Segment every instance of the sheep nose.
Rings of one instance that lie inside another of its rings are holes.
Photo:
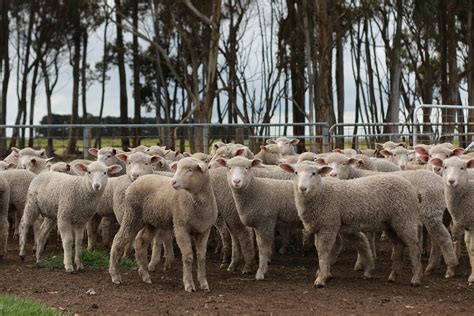
[[[401,170],[405,170],[406,166],[402,165],[400,167]]]
[[[172,180],[171,185],[174,187],[176,184],[177,183],[176,180]]]
[[[239,179],[235,179],[233,180],[234,184],[238,185],[239,183],[240,185],[241,180]]]
[[[139,176],[139,174],[137,173],[132,173],[132,177],[135,181]]]
[[[94,184],[93,186],[96,191],[100,189],[100,184],[96,184],[98,183]]]
[[[337,177],[337,173],[332,173],[331,171],[330,176],[333,177]]]
[[[307,191],[307,187],[301,186],[300,185],[299,189],[301,193],[305,193]]]
[[[450,179],[449,181],[448,179],[449,184],[451,184],[451,185],[455,183],[455,180]]]

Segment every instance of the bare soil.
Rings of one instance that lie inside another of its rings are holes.
[[[386,282],[390,268],[390,248],[388,244],[381,244],[373,280],[363,280],[361,272],[351,270],[357,254],[352,250],[345,250],[332,270],[334,277],[322,290],[312,287],[317,266],[315,254],[305,257],[296,252],[286,255],[274,254],[266,280],[256,282],[252,276],[220,270],[218,256],[210,251],[208,255],[207,268],[211,292],[186,293],[183,289],[181,260],[177,260],[172,271],[159,271],[152,273],[153,285],[142,283],[136,271],[122,271],[124,284],[118,286],[112,284],[107,270],[88,269],[84,272],[70,275],[61,270],[36,269],[32,254],[22,263],[17,255],[18,243],[11,241],[8,255],[0,264],[0,293],[32,298],[48,306],[71,313],[88,314],[245,314],[355,314],[470,314],[474,314],[474,289],[467,286],[469,267],[466,255],[462,258],[456,278],[448,279],[443,278],[444,267],[440,267],[434,275],[423,278],[421,287],[413,288],[409,285],[411,273],[408,261],[404,266],[403,273],[398,283],[394,284]],[[60,244],[49,244],[48,253],[62,253]],[[91,288],[96,295],[86,294]]]

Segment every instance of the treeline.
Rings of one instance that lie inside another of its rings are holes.
[[[48,113],[46,123],[53,123],[52,96],[57,93],[59,73],[66,72],[72,73],[71,115],[69,123],[88,123],[86,95],[90,85],[100,85],[102,93],[98,118],[102,122],[106,88],[111,72],[118,73],[119,83],[120,97],[117,103],[122,124],[144,122],[141,113],[143,107],[156,113],[155,121],[160,123],[209,122],[231,123],[235,122],[266,123],[277,117],[280,122],[314,122],[343,123],[346,108],[354,109],[356,122],[411,122],[415,103],[466,104],[461,98],[461,90],[468,94],[468,104],[474,104],[474,49],[473,15],[474,0],[361,0],[215,0],[199,1],[183,0],[115,1],[77,0],[0,0],[0,124],[4,124],[6,109],[18,106],[15,124],[34,122],[35,103],[39,89],[43,89]],[[102,57],[100,62],[91,65],[88,54],[92,33],[101,37]],[[8,144],[0,141],[0,152],[13,145],[24,146],[27,139],[32,144],[32,135],[25,135],[26,130],[15,130]],[[462,111],[449,111],[442,117],[444,121],[474,122],[474,111],[464,118]],[[177,134],[164,127],[160,132],[162,144],[174,148]],[[124,128],[120,131],[123,147],[140,144],[140,132],[130,137]],[[192,131],[193,150],[203,150],[202,131],[197,128]],[[77,129],[70,129],[67,152],[76,153]],[[8,85],[15,85],[17,105],[7,104]],[[396,131],[391,127],[371,127],[365,129],[366,134]],[[315,134],[322,131],[293,127],[293,135]],[[348,81],[355,82],[355,94],[346,100],[345,87]],[[249,129],[254,137],[269,132],[264,128]],[[349,79],[343,75],[345,65],[351,65],[352,75]],[[133,113],[128,113],[128,95],[133,95]],[[429,122],[431,111],[423,111],[423,122]],[[444,128],[443,133],[454,132],[453,126]],[[16,82],[10,82],[12,72],[18,76]],[[474,126],[470,125],[463,130],[474,132]],[[350,51],[350,60],[345,60],[346,51]],[[53,145],[50,130],[48,147]],[[5,132],[0,130],[0,139],[5,139]]]

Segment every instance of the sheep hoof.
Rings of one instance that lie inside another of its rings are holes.
[[[190,293],[195,292],[195,285],[193,284],[186,284],[185,287],[185,291]]]
[[[152,264],[149,264],[148,267],[148,271],[153,272],[155,272],[156,268],[156,265]]]
[[[24,255],[19,255],[19,256],[22,262],[23,261],[24,261],[26,256]]]
[[[421,285],[420,282],[421,281],[412,281],[411,284],[412,287],[419,287]]]
[[[469,286],[474,286],[474,275],[472,275],[468,278],[468,282]]]
[[[432,265],[428,265],[425,270],[424,273],[424,275],[431,275],[432,273],[435,269],[436,268]]]
[[[253,269],[248,267],[244,267],[242,270],[242,274],[248,274],[252,273],[252,271]]]
[[[356,263],[353,269],[355,271],[359,271],[363,270],[363,266],[361,262],[356,262]]]
[[[122,280],[120,275],[118,274],[113,274],[111,275],[112,281],[113,284],[117,284],[117,285],[122,283]]]
[[[141,276],[143,282],[146,283],[150,284],[152,283],[151,281],[151,277],[148,272],[149,271],[147,271],[140,269],[138,271],[140,276]]]
[[[316,281],[314,283],[313,287],[316,288],[324,288],[325,286],[325,285],[324,281],[316,279]]]
[[[455,276],[455,270],[454,272],[455,267],[453,266],[448,266],[448,268],[447,269],[444,277],[446,278],[450,278]]]
[[[255,278],[257,280],[263,280],[264,278],[264,273],[260,271],[257,271]]]
[[[200,285],[201,290],[205,292],[210,292],[210,289],[208,283],[206,282],[208,281],[204,282]]]
[[[223,263],[220,264],[219,269],[222,270],[226,269],[227,264],[223,262]]]

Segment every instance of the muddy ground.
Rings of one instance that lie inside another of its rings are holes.
[[[353,250],[345,250],[333,270],[334,277],[323,290],[312,288],[316,266],[315,255],[304,257],[294,251],[287,255],[274,255],[266,280],[257,282],[252,276],[220,270],[218,257],[211,252],[208,256],[208,278],[211,289],[210,293],[198,292],[190,294],[184,292],[182,284],[182,267],[179,259],[171,272],[159,271],[152,273],[153,285],[141,283],[136,271],[124,271],[122,286],[113,285],[106,270],[86,269],[84,273],[70,275],[61,270],[36,269],[31,252],[24,263],[19,260],[17,243],[10,242],[8,255],[0,264],[0,293],[32,298],[51,307],[72,313],[87,314],[259,314],[307,314],[311,313],[338,314],[474,314],[474,289],[467,286],[469,267],[466,253],[462,258],[457,276],[447,280],[443,278],[444,268],[438,269],[434,275],[423,278],[421,288],[412,288],[409,284],[411,272],[407,261],[404,266],[403,273],[398,283],[394,284],[386,282],[390,267],[389,244],[381,244],[374,279],[364,280],[361,272],[351,270],[356,255]],[[49,254],[62,252],[59,244],[49,244],[47,250]],[[92,288],[96,295],[86,294]]]

